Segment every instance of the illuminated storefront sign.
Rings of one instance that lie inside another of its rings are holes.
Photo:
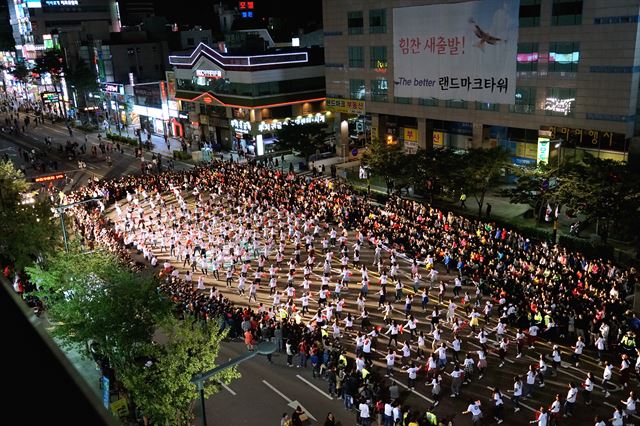
[[[365,115],[365,101],[361,100],[344,99],[336,98],[326,98],[326,108],[328,111],[361,115]]]
[[[35,177],[34,180],[35,183],[51,182],[52,181],[63,179],[65,178],[65,174],[63,173],[58,173],[56,174],[48,175]]]
[[[77,0],[45,0],[44,3],[47,6],[77,6],[79,5],[79,1]]]
[[[203,70],[197,69],[199,70],[195,70],[195,76],[201,78],[218,79],[222,78],[222,71],[220,70]]]
[[[404,128],[403,133],[403,138],[406,143],[408,141],[413,142],[417,142],[418,140],[418,133],[417,129],[409,128]]]
[[[575,102],[575,98],[566,98],[564,99],[552,97],[545,98],[544,110],[551,111],[561,113],[567,116],[572,110],[572,108]]]
[[[45,103],[54,103],[59,101],[59,96],[57,93],[49,92],[43,92],[41,95],[44,104]]]
[[[438,131],[434,131],[433,134],[432,139],[433,145],[439,147],[443,147],[444,145],[444,132]]]
[[[326,123],[326,113],[318,113],[305,116],[299,116],[295,118],[277,119],[266,121],[257,122],[253,123],[249,121],[234,119],[230,122],[232,128],[239,133],[250,133],[254,131],[258,134],[274,132],[289,124],[302,125],[314,123]]]
[[[543,163],[547,165],[549,158],[549,148],[550,140],[545,137],[538,137],[537,152],[537,164]]]
[[[574,147],[590,149],[600,149],[613,151],[626,152],[628,148],[629,141],[624,134],[610,131],[553,126],[547,127],[539,131],[547,133],[539,136],[547,136],[551,139],[561,139],[563,142],[563,147]]]
[[[101,86],[102,86],[102,90],[106,93],[111,93],[124,95],[124,87],[122,84],[110,83],[102,83]]]

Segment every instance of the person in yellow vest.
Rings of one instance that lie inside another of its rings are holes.
[[[534,317],[535,322],[538,324],[542,324],[543,318],[541,313],[539,312],[541,311],[537,311]]]
[[[283,322],[285,322],[288,316],[287,310],[282,307],[280,310],[280,316]]]
[[[339,367],[346,367],[347,365],[347,361],[346,352],[344,351],[340,354],[338,362]]]
[[[324,338],[328,338],[329,336],[329,334],[326,328],[327,327],[322,327],[321,330],[321,334],[323,338],[324,340]]]
[[[361,369],[362,379],[363,381],[367,381],[366,380],[370,373],[365,366]]]
[[[459,201],[460,199],[460,207],[462,208],[466,208],[465,202],[467,197],[465,193],[463,192],[460,196]]]
[[[425,415],[425,419],[426,419],[428,425],[435,426],[439,425],[438,424],[437,420],[437,416],[433,413],[429,411],[427,411]]]

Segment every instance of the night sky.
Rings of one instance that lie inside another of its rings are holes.
[[[256,15],[263,17],[280,17],[287,25],[289,30],[294,31],[297,27],[309,28],[320,28],[322,24],[322,0],[307,0],[303,1],[287,0],[254,0]],[[157,14],[165,17],[171,22],[177,22],[182,25],[201,25],[207,27],[214,27],[214,17],[213,4],[219,3],[211,0],[189,0],[183,4],[189,7],[177,7],[175,2],[156,0]],[[227,1],[221,2],[232,7],[238,5],[238,1]]]

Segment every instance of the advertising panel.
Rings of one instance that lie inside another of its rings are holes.
[[[516,65],[519,15],[519,0],[484,0],[460,3],[396,8],[393,11],[393,40],[395,97],[428,98],[510,104],[515,103]]]

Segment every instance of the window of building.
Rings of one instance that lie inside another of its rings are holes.
[[[433,98],[421,98],[419,99],[418,100],[418,104],[424,106],[428,106],[437,107],[439,104],[437,99]]]
[[[540,16],[541,0],[520,0],[519,17],[519,27],[538,27],[540,24]]]
[[[412,102],[412,98],[406,97],[394,97],[394,102],[398,104],[411,104]]]
[[[580,25],[582,17],[583,1],[567,0],[553,0],[552,13],[552,25],[562,26],[563,25]]]
[[[515,100],[515,104],[509,106],[510,112],[516,113],[531,114],[535,113],[536,95],[536,89],[533,87],[516,87]]]
[[[349,66],[353,68],[364,68],[364,48],[360,46],[348,46],[348,54]]]
[[[365,86],[365,81],[361,79],[350,79],[349,82],[349,97],[352,99],[364,100],[365,98],[366,87]]]
[[[194,38],[190,37],[188,37],[187,40],[187,45],[189,46],[193,46],[194,44]]]
[[[548,72],[578,72],[579,55],[580,57],[579,51],[580,49],[579,42],[551,42],[549,49]]]
[[[386,79],[380,78],[381,79],[371,80],[371,100],[381,102],[388,102],[388,83]]]
[[[127,50],[127,54],[129,55],[133,55],[134,53],[134,49],[132,48],[128,48]]]
[[[524,72],[532,72],[537,71],[539,55],[538,50],[538,43],[518,43],[517,58],[517,71]]]
[[[370,46],[370,67],[376,69],[385,69],[388,67],[387,56],[387,46]]]
[[[576,93],[576,89],[570,88],[547,88],[547,97],[545,98],[544,105],[545,114],[553,116],[573,116],[575,108]]]
[[[499,111],[499,104],[495,103],[481,102],[475,102],[475,108],[476,110],[489,111],[495,111],[495,112]]]
[[[386,9],[373,9],[369,11],[369,33],[374,34],[386,33]]]
[[[444,105],[448,108],[461,109],[467,109],[467,102],[462,100],[446,100]]]
[[[363,20],[363,11],[352,11],[348,13],[348,33],[352,35],[357,34],[363,34],[364,21]]]

